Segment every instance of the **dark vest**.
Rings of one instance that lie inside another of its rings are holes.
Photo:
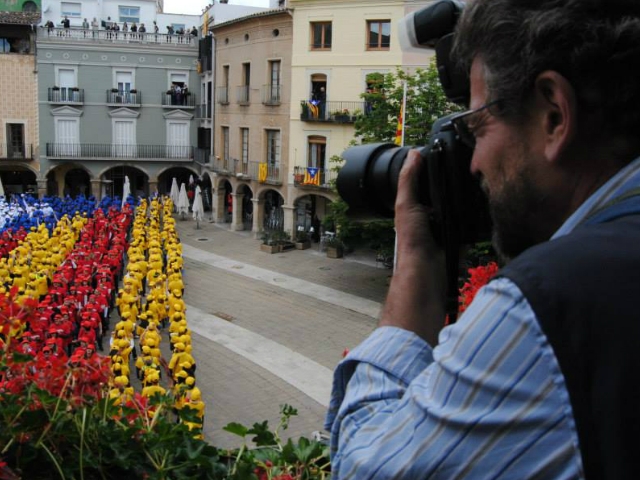
[[[557,358],[566,383],[576,424],[585,472],[588,479],[634,479],[640,477],[640,312],[636,302],[640,300],[640,215],[629,215],[629,208],[623,215],[604,215],[590,225],[580,226],[568,235],[531,248],[514,260],[497,275],[511,279],[519,287],[529,302]]]

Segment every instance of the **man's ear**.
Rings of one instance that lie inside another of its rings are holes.
[[[538,111],[538,125],[544,138],[544,153],[548,161],[557,163],[563,152],[573,141],[577,131],[577,109],[575,92],[573,87],[564,76],[555,71],[548,70],[539,74],[535,82],[536,107]]]

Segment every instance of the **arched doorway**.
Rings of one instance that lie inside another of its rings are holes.
[[[237,193],[242,194],[242,218],[243,230],[248,231],[252,231],[253,221],[253,194],[249,186],[245,184],[238,185]]]
[[[83,195],[88,198],[91,194],[91,183],[89,174],[85,170],[78,168],[73,168],[66,173],[64,183],[64,194],[72,197],[73,198]]]
[[[15,165],[17,166],[4,167],[0,171],[0,176],[7,200],[13,195],[17,195],[25,193],[29,193],[37,195],[37,181],[36,174],[27,168]]]
[[[182,167],[172,167],[161,173],[158,177],[158,193],[168,195],[170,192],[173,179],[175,177],[179,188],[184,182],[185,188],[189,188],[189,180],[192,176],[195,182],[198,178],[198,175],[188,168]]]
[[[233,205],[233,201],[232,194],[233,190],[230,182],[225,180],[220,184],[219,190],[223,196],[223,213],[224,223],[232,223]]]
[[[284,212],[282,207],[284,203],[284,199],[277,190],[268,190],[263,194],[264,202],[263,210],[264,212],[264,223],[263,227],[265,231],[282,230],[284,227]]]
[[[201,175],[201,181],[200,185],[202,190],[203,205],[205,211],[211,211],[212,209],[213,190],[210,176],[206,172]]]
[[[131,189],[131,194],[135,197],[146,197],[149,193],[149,179],[146,173],[137,168],[128,166],[118,166],[108,170],[102,175],[103,189],[103,196],[107,195],[112,196],[122,196],[125,176],[129,178]]]
[[[322,227],[321,228],[322,220],[328,211],[328,206],[331,202],[329,199],[318,195],[309,194],[298,198],[294,203],[295,207],[294,214],[294,230],[298,231],[302,230],[308,233],[312,239],[317,242],[320,238]]]

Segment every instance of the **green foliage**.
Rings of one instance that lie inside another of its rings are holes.
[[[391,142],[395,140],[398,118],[403,99],[403,82],[407,82],[407,96],[405,118],[405,145],[427,145],[433,123],[439,118],[460,109],[457,105],[448,101],[440,85],[435,60],[433,58],[426,69],[417,68],[413,75],[398,68],[395,73],[391,72],[386,74],[370,74],[369,81],[373,79],[375,85],[371,92],[360,95],[369,106],[366,115],[359,115],[355,123],[355,133],[361,143],[386,142]]]
[[[289,405],[281,405],[281,416],[279,424],[273,431],[269,429],[268,422],[256,423],[250,428],[237,423],[231,423],[223,429],[242,437],[244,442],[243,446],[238,449],[227,452],[230,480],[266,479],[307,480],[324,479],[330,477],[330,464],[328,447],[320,442],[302,437],[295,442],[290,439],[285,443],[281,440],[280,433],[288,428],[290,418],[298,414],[297,410]],[[254,448],[249,448],[246,441],[250,435]]]

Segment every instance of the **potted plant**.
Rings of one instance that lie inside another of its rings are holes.
[[[59,91],[60,89],[60,87],[59,86],[55,86],[55,84],[52,88],[53,91]]]
[[[132,94],[136,94],[138,93],[137,90],[138,89],[131,89],[130,92]]]
[[[118,93],[118,88],[117,88],[113,87],[115,88],[111,88],[111,93]]]
[[[299,250],[309,249],[311,245],[310,238],[307,232],[303,230],[299,231],[298,231],[296,235],[295,248]]]
[[[309,107],[306,101],[304,101],[304,100],[300,102],[301,108],[301,120],[307,120],[309,117]]]
[[[303,171],[297,170],[294,173],[294,184],[302,184],[304,181],[304,173],[301,172]]]
[[[325,240],[326,250],[326,254],[328,258],[342,258],[344,254],[344,245],[342,241],[337,236],[333,236]]]

